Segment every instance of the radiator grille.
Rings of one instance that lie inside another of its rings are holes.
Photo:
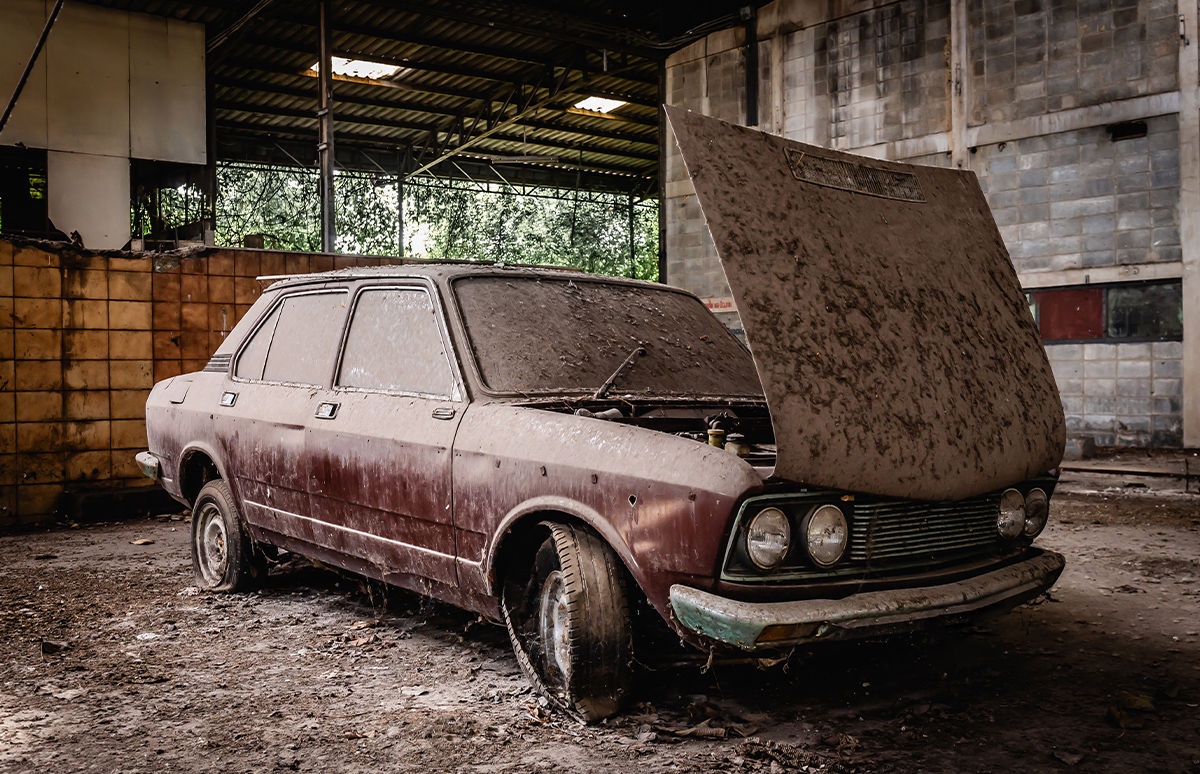
[[[911,501],[887,501],[876,503],[856,503],[851,523],[849,558],[855,562],[882,562],[934,558],[948,554],[973,552],[996,545],[996,521],[999,505],[999,492],[967,500],[943,503]]]

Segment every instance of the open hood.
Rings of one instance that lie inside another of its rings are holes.
[[[1057,388],[1035,325],[987,203],[972,172],[879,161],[794,142],[669,106],[667,114],[730,285],[769,406],[779,452],[774,476],[801,483],[893,497],[946,500],[975,496],[1042,473],[1060,463],[1065,440],[1065,424]]]

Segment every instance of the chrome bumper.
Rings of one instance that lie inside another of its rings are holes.
[[[1040,595],[1055,583],[1066,564],[1061,554],[1045,551],[1012,565],[960,581],[934,586],[865,592],[834,600],[823,599],[779,602],[746,602],[733,600],[687,586],[675,585],[670,588],[670,602],[675,617],[684,627],[708,639],[750,651],[818,641],[865,637],[906,628],[927,619],[944,618],[1004,606],[1014,606]]]
[[[161,478],[161,464],[158,458],[152,453],[148,451],[144,451],[135,455],[135,460],[144,475],[156,481]]]

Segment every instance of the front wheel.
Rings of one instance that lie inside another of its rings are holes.
[[[619,561],[610,548],[594,534],[572,525],[547,524],[550,534],[536,552],[530,574],[522,581],[510,580],[503,587],[502,608],[518,662],[528,679],[557,706],[591,723],[617,712],[631,680],[631,628],[624,584]]]
[[[196,583],[201,588],[224,592],[242,591],[254,587],[266,574],[265,556],[255,550],[255,546],[240,518],[231,492],[223,480],[217,479],[209,482],[200,490],[193,507],[191,537],[192,565]]]

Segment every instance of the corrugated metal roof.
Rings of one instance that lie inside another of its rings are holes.
[[[339,165],[348,168],[417,170],[469,140],[463,152],[430,168],[434,175],[655,194],[659,157],[660,63],[667,53],[704,32],[735,23],[738,2],[703,0],[639,3],[632,0],[571,5],[542,0],[515,3],[459,0],[332,0],[334,54],[399,66],[395,75],[377,81],[334,79],[334,112]],[[98,5],[156,14],[206,24],[210,50],[206,67],[211,79],[218,159],[316,165],[317,82],[311,69],[318,57],[317,0],[258,2],[231,0],[87,0]],[[605,117],[567,110],[585,96],[604,96],[628,102]],[[554,162],[505,164],[498,173],[489,156],[553,156]]]

